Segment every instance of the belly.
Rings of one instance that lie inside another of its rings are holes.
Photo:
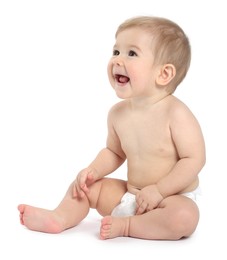
[[[155,159],[146,161],[142,160],[138,161],[135,160],[131,162],[129,159],[128,164],[128,171],[127,175],[128,179],[128,184],[138,189],[142,189],[144,187],[148,185],[156,184],[159,180],[168,174],[177,162],[176,158],[167,159],[167,158],[164,159],[156,158]]]

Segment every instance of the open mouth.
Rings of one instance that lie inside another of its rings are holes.
[[[129,82],[130,78],[129,80],[129,77],[123,75],[117,74],[115,74],[115,78],[117,82],[123,84]]]

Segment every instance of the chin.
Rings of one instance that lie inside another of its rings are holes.
[[[120,93],[116,91],[116,96],[121,99],[127,99],[131,97],[131,96],[125,93]]]

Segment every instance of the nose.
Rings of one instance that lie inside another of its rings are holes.
[[[121,57],[117,56],[116,56],[113,61],[113,64],[119,66],[123,66],[123,61]]]

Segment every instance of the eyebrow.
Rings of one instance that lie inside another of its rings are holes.
[[[133,44],[126,47],[131,48],[138,50],[138,51],[142,51],[137,45],[133,45]],[[113,49],[116,48],[117,50],[118,46],[115,44],[113,47]]]

